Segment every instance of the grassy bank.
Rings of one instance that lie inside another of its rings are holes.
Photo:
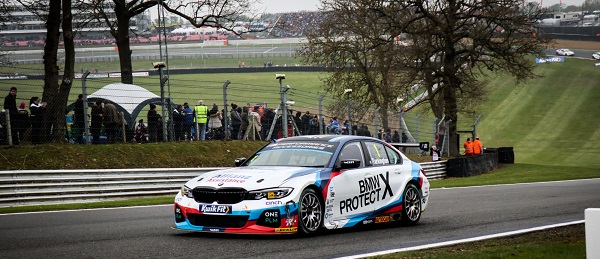
[[[399,258],[442,259],[455,259],[475,258],[479,259],[496,258],[521,258],[525,259],[534,258],[559,258],[563,259],[578,258],[585,258],[586,253],[585,248],[585,233],[584,224],[575,225],[508,237],[468,243],[432,249],[400,253],[375,257],[384,259]]]

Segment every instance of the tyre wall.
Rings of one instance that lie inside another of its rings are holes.
[[[447,160],[447,176],[452,177],[467,177],[479,175],[493,170],[498,167],[498,153],[494,148],[491,152],[487,152],[480,155],[467,157],[463,157],[452,159]]]

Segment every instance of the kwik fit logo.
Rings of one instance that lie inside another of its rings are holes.
[[[231,206],[227,205],[217,205],[209,204],[205,204],[200,206],[200,211],[204,213],[226,214],[232,213],[231,212]]]

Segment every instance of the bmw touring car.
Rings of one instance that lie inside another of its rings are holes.
[[[188,181],[175,197],[174,212],[175,228],[182,230],[216,232],[263,234],[315,233],[323,229],[347,228],[359,225],[392,222],[408,225],[416,225],[427,207],[430,193],[430,184],[419,164],[412,161],[391,145],[375,138],[343,135],[320,135],[284,138],[268,144],[248,158],[236,159],[236,167],[204,173]]]

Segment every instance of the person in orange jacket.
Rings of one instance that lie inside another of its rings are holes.
[[[479,137],[476,137],[474,141],[473,142],[473,151],[474,155],[481,155],[483,152],[482,148],[483,149],[481,141],[480,142]]]
[[[467,140],[464,144],[465,154],[465,156],[473,156],[474,147],[473,143],[470,138],[467,138]]]

